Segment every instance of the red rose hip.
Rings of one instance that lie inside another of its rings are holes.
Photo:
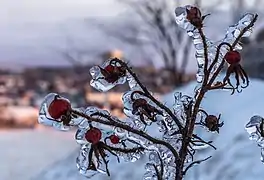
[[[51,117],[55,119],[59,119],[62,115],[66,115],[67,113],[71,108],[70,102],[64,99],[54,99],[50,105],[49,104],[48,112]]]
[[[115,69],[115,67],[111,65],[107,65],[104,69],[105,70],[109,73],[112,73]]]
[[[85,135],[85,139],[89,142],[93,144],[95,144],[99,142],[102,136],[101,130],[97,128],[93,127],[87,131]]]
[[[110,138],[111,143],[114,144],[118,144],[120,140],[120,138],[119,137],[115,135],[111,135]]]
[[[224,57],[226,61],[230,64],[236,64],[240,62],[241,58],[240,53],[237,51],[230,51],[226,53],[225,57]]]

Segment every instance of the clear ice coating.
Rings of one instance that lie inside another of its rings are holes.
[[[196,77],[198,83],[201,83],[203,81],[205,60],[204,49],[203,41],[198,29],[193,26],[187,18],[187,8],[188,10],[192,7],[188,5],[188,6],[181,7],[177,7],[175,10],[176,22],[180,27],[186,30],[187,34],[191,37],[192,37],[194,46],[196,50],[195,56],[197,61],[197,65],[198,67]],[[216,53],[217,47],[220,43],[225,42],[232,44],[234,43],[236,39],[247,25],[253,20],[254,16],[254,15],[250,13],[246,14],[239,20],[237,24],[230,26],[229,27],[226,32],[225,37],[221,40],[213,43],[211,40],[205,37],[205,41],[208,51],[208,63],[209,65],[214,61]],[[213,68],[213,72],[216,70],[223,58],[225,54],[228,50],[227,48],[221,48],[220,54],[216,64],[215,64]],[[252,31],[252,29],[250,29],[244,33],[242,37],[247,37],[251,35]],[[242,50],[242,45],[238,42],[237,42],[234,48],[234,49],[238,50]]]
[[[127,79],[126,79],[131,90],[140,88],[139,85],[134,78],[130,73],[127,73]]]
[[[92,169],[89,166],[89,151],[91,147],[91,145],[89,144],[84,144],[82,145],[81,145],[78,157],[76,158],[76,162],[77,168],[81,174],[87,177],[90,177],[98,173],[99,172],[105,174],[106,174],[105,168],[100,166],[102,166],[102,163],[99,163],[94,155],[92,156],[92,160],[95,165],[96,171]]]
[[[187,117],[185,113],[186,111],[187,106],[190,104],[193,99],[192,97],[185,95],[181,94],[183,93],[178,92],[174,94],[175,100],[175,102],[173,106],[174,113],[176,116],[180,121],[183,125],[184,125],[186,121],[186,117]]]
[[[245,128],[246,130],[249,134],[249,139],[253,141],[257,142],[258,145],[261,149],[261,160],[263,164],[264,162],[264,118],[256,115],[256,116],[251,117],[250,121],[246,124]]]
[[[124,94],[122,98],[124,106],[124,114],[132,120],[133,120],[135,126],[140,127],[138,128],[143,128],[145,127],[141,125],[145,123],[148,125],[152,125],[151,124],[153,121],[149,118],[153,116],[154,120],[157,121],[157,116],[162,114],[161,110],[148,98],[146,97],[142,91],[139,88],[135,89],[134,87],[134,90],[129,91]]]
[[[49,93],[48,95],[44,97],[44,99],[41,104],[40,106],[38,120],[39,123],[44,125],[53,127],[59,130],[61,130],[65,131],[70,129],[69,126],[63,124],[61,117],[57,118],[53,118],[50,113],[49,110],[50,106],[55,100],[57,98],[61,100],[63,100],[69,103],[70,105],[70,101],[67,99],[62,97],[55,93]]]
[[[90,83],[91,86],[100,91],[105,92],[111,89],[117,85],[118,84],[124,84],[126,81],[126,75],[114,75],[113,77],[113,71],[115,74],[116,70],[115,71],[113,67],[119,67],[121,66],[117,64],[115,65],[108,64],[112,61],[111,60],[107,61],[101,66],[103,67],[97,66],[95,66],[90,69],[90,73],[92,77],[92,79]],[[110,67],[112,68],[109,68]]]
[[[227,42],[231,44],[233,44],[235,40],[241,33],[246,26],[248,26],[253,19],[254,18],[254,14],[248,13],[244,15],[243,15],[240,19],[237,24],[230,26],[229,27],[226,32],[224,39],[223,38],[222,42]],[[242,37],[249,37],[252,33],[252,29],[249,29],[244,33]],[[242,46],[238,43],[235,47],[234,49],[238,50],[242,50]]]
[[[85,108],[74,108],[70,110],[78,111],[88,116],[88,118],[80,117],[70,113],[65,125],[65,114],[59,114],[51,108],[51,104],[57,99],[63,101],[64,108],[71,108],[69,100],[54,93],[49,94],[45,97],[40,109],[38,119],[39,123],[54,127],[61,130],[69,130],[72,125],[77,128],[75,139],[80,148],[76,162],[79,172],[85,176],[90,177],[99,172],[106,174],[106,166],[100,153],[94,151],[91,153],[94,148],[98,148],[100,142],[104,151],[107,163],[110,155],[117,156],[127,161],[134,162],[141,158],[143,153],[149,156],[148,162],[145,167],[146,171],[144,176],[144,180],[154,180],[158,179],[158,172],[163,172],[162,179],[167,180],[175,179],[176,168],[174,155],[166,146],[153,143],[144,136],[140,136],[138,132],[149,134],[151,136],[150,130],[159,130],[160,134],[155,133],[155,138],[162,140],[169,144],[179,153],[182,145],[182,136],[175,121],[167,112],[162,110],[153,102],[149,96],[145,96],[143,91],[135,78],[134,74],[130,73],[129,69],[123,70],[120,64],[116,63],[112,64],[110,59],[102,65],[91,68],[90,72],[92,76],[91,86],[100,91],[106,92],[118,84],[124,84],[127,80],[130,90],[123,95],[124,113],[128,118],[120,120],[116,117],[111,116],[110,112],[92,106]],[[194,46],[196,50],[195,56],[197,60],[198,69],[197,74],[197,81],[202,83],[204,75],[204,66],[205,62],[204,45],[199,30],[192,25],[187,18],[187,10],[192,7],[190,6],[176,8],[175,12],[177,24],[186,30],[188,35],[192,37]],[[229,27],[223,40],[214,43],[206,37],[205,40],[206,46],[208,50],[208,65],[211,65],[215,57],[217,46],[222,42],[234,43],[236,39],[253,18],[253,14],[246,14],[241,18],[237,24]],[[246,126],[246,129],[250,135],[250,139],[256,141],[261,149],[261,159],[264,163],[264,121],[262,117],[258,116],[254,116]],[[185,95],[181,93],[175,93],[175,103],[172,108],[174,114],[184,127],[186,120],[186,107],[196,99]],[[95,141],[90,141],[88,133],[92,126],[100,131],[100,137]],[[219,61],[213,66],[213,72],[217,69],[224,55],[229,49],[223,47],[219,56]],[[115,150],[118,148],[125,149],[144,147],[144,151],[140,150],[128,152]],[[112,123],[115,125],[106,125],[92,121],[90,117],[103,121]],[[192,155],[188,154],[185,160],[185,166],[193,161]],[[130,132],[124,128],[116,127],[117,123],[134,129]],[[160,113],[155,114],[155,119],[150,118],[153,109]],[[252,30],[250,28],[242,37],[246,37],[250,35]],[[236,44],[235,49],[239,50],[242,48],[240,44]],[[190,152],[194,153],[196,147],[192,146]],[[108,152],[109,148],[115,149],[114,153]],[[58,112],[64,109],[59,106]],[[195,91],[199,93],[199,85]],[[138,99],[140,103],[135,103]],[[148,125],[147,129],[144,121]],[[92,162],[95,166],[90,166]]]

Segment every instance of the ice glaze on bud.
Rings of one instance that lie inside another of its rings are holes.
[[[51,117],[55,119],[58,119],[62,117],[60,116],[66,115],[69,110],[71,109],[71,105],[70,102],[64,99],[55,98],[51,103],[48,108],[48,112]]]
[[[95,144],[99,142],[102,136],[102,133],[100,129],[93,127],[87,131],[85,135],[85,139],[89,142],[93,144]]]
[[[115,135],[111,135],[110,138],[111,143],[114,144],[118,144],[120,140],[120,138],[119,137]]]
[[[126,73],[126,70],[121,66],[114,66],[110,64],[105,67],[106,68],[101,68],[101,72],[105,79],[108,83],[113,83],[117,81],[120,77],[124,77]]]
[[[230,51],[226,53],[225,57],[224,57],[226,61],[230,64],[236,64],[240,62],[241,58],[240,53],[237,51]]]

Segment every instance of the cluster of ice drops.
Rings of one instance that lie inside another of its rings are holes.
[[[90,69],[90,73],[92,77],[91,86],[102,92],[105,92],[120,84],[129,83],[130,90],[123,94],[122,100],[124,107],[124,114],[128,117],[122,120],[111,115],[108,111],[100,109],[96,107],[76,108],[72,107],[70,101],[56,93],[51,93],[46,96],[43,101],[40,108],[38,121],[42,124],[53,127],[59,130],[66,131],[76,129],[75,141],[80,145],[80,151],[76,160],[77,167],[80,173],[88,177],[98,172],[110,175],[109,167],[113,159],[108,156],[113,156],[119,163],[120,159],[133,162],[139,159],[143,155],[147,155],[149,160],[145,167],[146,171],[144,176],[144,180],[154,180],[159,179],[170,180],[175,178],[176,167],[175,162],[175,157],[169,147],[171,146],[179,152],[182,144],[181,137],[177,123],[173,120],[170,114],[154,99],[152,94],[140,83],[131,69],[126,62],[114,58],[107,61],[101,66],[96,66]],[[193,42],[196,50],[195,56],[198,64],[197,81],[199,87],[204,77],[204,72],[203,70],[205,61],[203,41],[198,30],[194,25],[196,23],[195,18],[191,19],[189,18],[198,16],[199,11],[189,13],[193,6],[177,7],[175,11],[176,19],[176,23],[187,31],[188,35],[193,38]],[[217,46],[223,42],[232,44],[240,33],[252,20],[254,16],[253,14],[246,14],[241,18],[237,24],[229,27],[225,36],[221,41],[213,42],[206,38],[208,52],[209,66],[213,61],[217,50]],[[195,98],[177,93],[175,96],[175,103],[171,110],[183,125],[186,119],[185,112],[185,108],[191,101],[195,102]],[[262,148],[263,130],[263,120],[259,117],[254,117],[246,127],[251,129],[251,139],[257,140]],[[231,64],[238,64],[237,60],[238,56],[235,51],[230,54],[227,62]],[[223,59],[228,50],[222,47],[219,59]],[[185,161],[186,165],[192,162],[192,157],[188,155]],[[157,128],[156,133],[151,135],[147,133],[152,129],[150,128]],[[247,38],[251,33],[251,29],[242,36]],[[241,50],[241,46],[238,43],[233,50]],[[216,70],[220,62],[211,67]],[[168,144],[166,147],[161,141]],[[208,126],[207,131],[211,130]]]

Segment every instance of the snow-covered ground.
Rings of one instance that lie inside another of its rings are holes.
[[[229,91],[213,91],[209,93],[204,100],[202,107],[210,114],[222,114],[222,120],[226,123],[220,130],[220,134],[212,134],[207,132],[203,129],[198,129],[198,133],[206,139],[214,139],[214,144],[218,149],[215,151],[210,149],[200,150],[196,157],[199,159],[210,155],[214,156],[210,160],[192,168],[186,178],[188,180],[262,180],[264,176],[264,166],[260,161],[260,151],[257,147],[254,142],[249,141],[244,126],[251,116],[258,114],[264,116],[264,82],[256,80],[251,80],[250,86],[241,93],[237,94],[231,96]],[[75,159],[78,153],[72,133],[68,133],[44,130],[43,132],[30,132],[26,131],[4,132],[0,136],[2,148],[1,159],[2,159],[0,179],[7,180],[77,180],[84,180],[85,178],[78,174],[75,164]],[[146,158],[134,163],[122,163],[111,166],[111,171],[112,177],[110,178],[101,175],[97,175],[92,178],[94,180],[140,180],[144,172],[144,164]],[[178,90],[187,94],[191,95],[197,82],[194,82]],[[169,94],[163,98],[165,103],[170,107],[173,103],[173,94]],[[111,162],[115,162],[114,158]]]
[[[209,140],[214,140],[213,144],[217,147],[216,151],[210,148],[201,151],[198,155],[198,159],[202,159],[210,155],[214,156],[209,160],[190,170],[188,175],[190,175],[185,179],[192,180],[263,180],[264,176],[264,166],[260,161],[260,150],[254,142],[249,141],[248,135],[244,129],[244,126],[254,114],[264,116],[264,82],[256,80],[251,80],[249,87],[243,90],[243,92],[239,94],[237,93],[231,96],[229,91],[220,91],[220,90],[209,92],[201,105],[208,113],[217,115],[220,113],[222,114],[221,119],[225,124],[220,130],[220,134],[212,134],[207,132],[203,129],[198,129],[197,133],[198,133],[203,137]],[[192,95],[196,83],[192,83],[178,90],[185,93],[188,95]],[[164,99],[167,105],[170,106],[174,103],[173,99],[171,98],[173,94],[168,94]]]
[[[0,180],[29,180],[38,174],[44,169],[55,162],[69,155],[77,146],[73,138],[74,137],[72,132],[68,133],[64,133],[51,130],[44,129],[42,130],[16,130],[0,131],[0,160]]]

